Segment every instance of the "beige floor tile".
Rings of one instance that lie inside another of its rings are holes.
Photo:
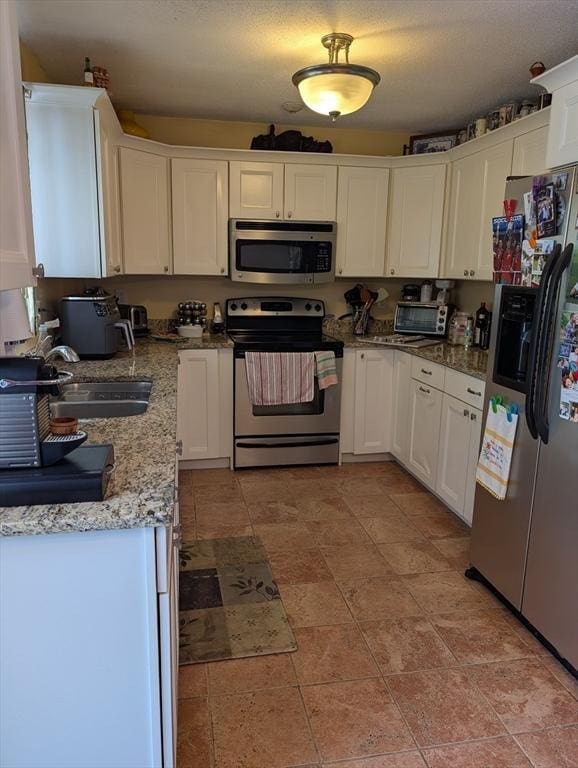
[[[415,540],[421,540],[425,541],[425,537],[413,524],[406,516],[401,514],[397,517],[386,517],[360,518],[359,521],[371,538],[374,543],[388,543]]]
[[[409,473],[401,472],[397,475],[393,474],[392,475],[379,478],[379,483],[383,492],[387,494],[404,494],[420,492],[423,488]]]
[[[199,469],[190,471],[190,484],[197,488],[211,486],[236,485],[238,478],[238,473],[226,468],[218,468],[214,469]]]
[[[429,541],[408,541],[406,542],[396,542],[378,545],[379,551],[387,561],[395,573],[404,575],[409,574],[433,572],[451,570],[451,565]]]
[[[296,680],[289,652],[275,655],[255,656],[246,658],[212,662],[207,665],[211,696],[290,686],[296,684]]]
[[[543,666],[539,659],[522,659],[515,661],[491,664],[467,668],[470,677],[486,697],[500,717],[510,733],[516,733],[578,723],[578,703],[562,684]]]
[[[414,616],[387,620],[362,622],[360,625],[370,648],[381,670],[385,674],[423,670],[454,666],[458,662],[438,635],[432,625],[425,617]]]
[[[395,754],[384,755],[343,762],[338,762],[324,763],[323,768],[356,768],[427,768],[419,752],[414,751]]]
[[[351,614],[339,590],[334,582],[327,581],[318,583],[286,585],[281,588],[281,597],[292,628],[314,626],[319,626],[348,623],[353,621]]]
[[[184,699],[179,702],[177,752],[178,768],[212,768],[212,753],[208,704],[205,698],[196,699]]]
[[[382,556],[374,544],[368,545],[349,545],[338,547],[322,547],[321,552],[333,576],[338,580],[343,579],[385,575],[392,572],[391,568]]]
[[[551,658],[551,654],[548,650],[533,633],[529,630],[514,616],[510,614],[512,624],[516,633],[525,644],[532,650],[535,655],[545,658]]]
[[[318,479],[309,479],[292,481],[290,485],[290,491],[292,496],[299,501],[309,501],[313,499],[325,499],[334,497],[337,490],[337,483],[332,479],[322,477]]]
[[[382,680],[378,679],[361,680],[303,687],[302,693],[317,745],[324,760],[335,760],[397,752],[415,747],[408,729],[391,699]]]
[[[299,519],[303,521],[328,521],[353,519],[351,510],[342,498],[338,496],[333,496],[328,498],[308,499],[299,499],[296,503]]]
[[[208,696],[208,688],[207,665],[203,663],[195,664],[181,665],[179,668],[178,693],[179,699],[202,697]]]
[[[379,480],[374,477],[365,477],[351,476],[337,481],[337,487],[342,495],[346,497],[361,496],[365,497],[370,496],[378,496],[383,495],[383,490]]]
[[[463,536],[467,533],[468,529],[466,525],[461,521],[452,512],[442,509],[410,516],[415,526],[427,537],[431,539]]]
[[[230,526],[247,525],[251,523],[245,504],[236,502],[204,502],[198,501],[196,505],[196,522],[199,527],[211,527]]]
[[[250,536],[254,535],[253,527],[250,525],[245,525],[241,524],[232,526],[228,525],[215,525],[207,524],[205,525],[197,526],[196,533],[197,539],[205,539],[232,538]],[[183,538],[186,539],[183,530]]]
[[[401,580],[391,576],[341,580],[339,586],[355,618],[360,621],[402,617],[422,614],[422,610],[413,598]]]
[[[428,768],[532,768],[530,763],[511,737],[499,737],[499,738],[476,742],[472,742],[451,746],[440,747],[424,750],[424,755]]]
[[[467,676],[465,670],[455,669],[440,669],[429,671],[390,676],[386,678],[388,686],[401,710],[419,746],[424,747],[501,735],[505,730],[485,698]]]
[[[316,546],[306,525],[306,524],[299,522],[293,523],[277,523],[255,524],[254,527],[255,533],[261,540],[269,552],[290,550],[295,551],[300,551],[313,548]]]
[[[572,675],[553,657],[550,656],[541,658],[542,663],[567,690],[578,700],[578,680]]]
[[[431,494],[427,492],[426,493],[421,486],[412,492],[406,493],[392,493],[390,494],[394,502],[408,515],[420,515],[434,511],[448,511],[446,507],[435,497]]]
[[[567,728],[552,729],[536,733],[529,733],[517,736],[516,739],[530,759],[534,768],[578,768],[578,725]]]
[[[422,608],[429,613],[446,613],[482,609],[490,603],[488,596],[474,587],[462,574],[452,571],[435,573],[411,575],[403,577],[407,587]]]
[[[272,479],[252,482],[246,482],[240,481],[242,496],[248,504],[270,501],[278,501],[291,502],[293,494],[292,491],[294,484],[283,480]]]
[[[298,628],[294,630],[298,648],[297,652],[290,654],[293,662],[299,683],[303,685],[332,682],[379,676],[379,671],[357,626],[353,624],[331,626]]]
[[[205,503],[214,502],[219,503],[234,502],[243,504],[244,500],[241,490],[238,484],[218,484],[198,487],[193,485],[193,494],[195,503]]]
[[[463,664],[475,664],[509,660],[532,656],[532,652],[495,610],[483,611],[453,613],[446,615],[432,615],[430,620],[441,637],[457,659]]]
[[[457,570],[463,570],[469,566],[469,560],[470,540],[469,536],[454,537],[437,539],[432,540],[432,545],[436,547],[447,560],[451,563],[453,568]]]
[[[378,495],[371,496],[357,495],[344,495],[343,497],[346,503],[356,517],[361,518],[366,517],[375,518],[373,517],[400,518],[401,509],[393,502],[391,498],[382,492]]]
[[[370,544],[371,541],[367,533],[357,520],[352,519],[330,520],[316,520],[305,523],[310,533],[311,539],[316,546],[339,546],[351,544]]]
[[[280,585],[289,584],[312,583],[323,581],[332,581],[333,577],[320,551],[316,549],[298,551],[276,551],[269,553],[269,560],[276,582]]]
[[[212,697],[211,702],[216,768],[280,768],[314,762],[318,756],[313,743],[299,691],[296,687],[291,687],[240,694]]]
[[[253,523],[276,523],[299,522],[299,514],[295,505],[284,501],[268,501],[266,502],[254,502],[247,505],[248,513]]]

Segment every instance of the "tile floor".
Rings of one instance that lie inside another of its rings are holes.
[[[280,469],[232,473],[228,470],[206,470],[181,473],[181,514],[185,539],[259,534],[265,545],[300,649],[295,653],[180,667],[179,768],[322,768],[578,768],[578,683],[483,587],[464,578],[469,543],[467,527],[393,462],[322,468]]]

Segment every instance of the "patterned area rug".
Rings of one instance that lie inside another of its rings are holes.
[[[257,537],[234,538],[203,540],[183,544],[180,554],[180,584],[179,607],[180,639],[180,665],[191,663],[294,651],[297,645],[291,629],[268,561],[266,551]]]

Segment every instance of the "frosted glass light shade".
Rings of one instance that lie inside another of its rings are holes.
[[[315,112],[333,117],[350,114],[362,108],[368,101],[374,88],[381,81],[378,73],[369,68],[357,65],[345,64],[326,64],[308,67],[301,70],[293,75],[293,83],[298,87],[301,97],[306,105]]]

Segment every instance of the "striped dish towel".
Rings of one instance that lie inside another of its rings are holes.
[[[323,390],[338,383],[337,370],[336,371],[335,353],[332,351],[318,351],[314,353],[316,365],[316,373],[319,389]]]
[[[275,353],[253,352],[246,351],[245,360],[249,398],[252,404],[266,406],[285,404],[311,402],[314,397],[314,353]]]

